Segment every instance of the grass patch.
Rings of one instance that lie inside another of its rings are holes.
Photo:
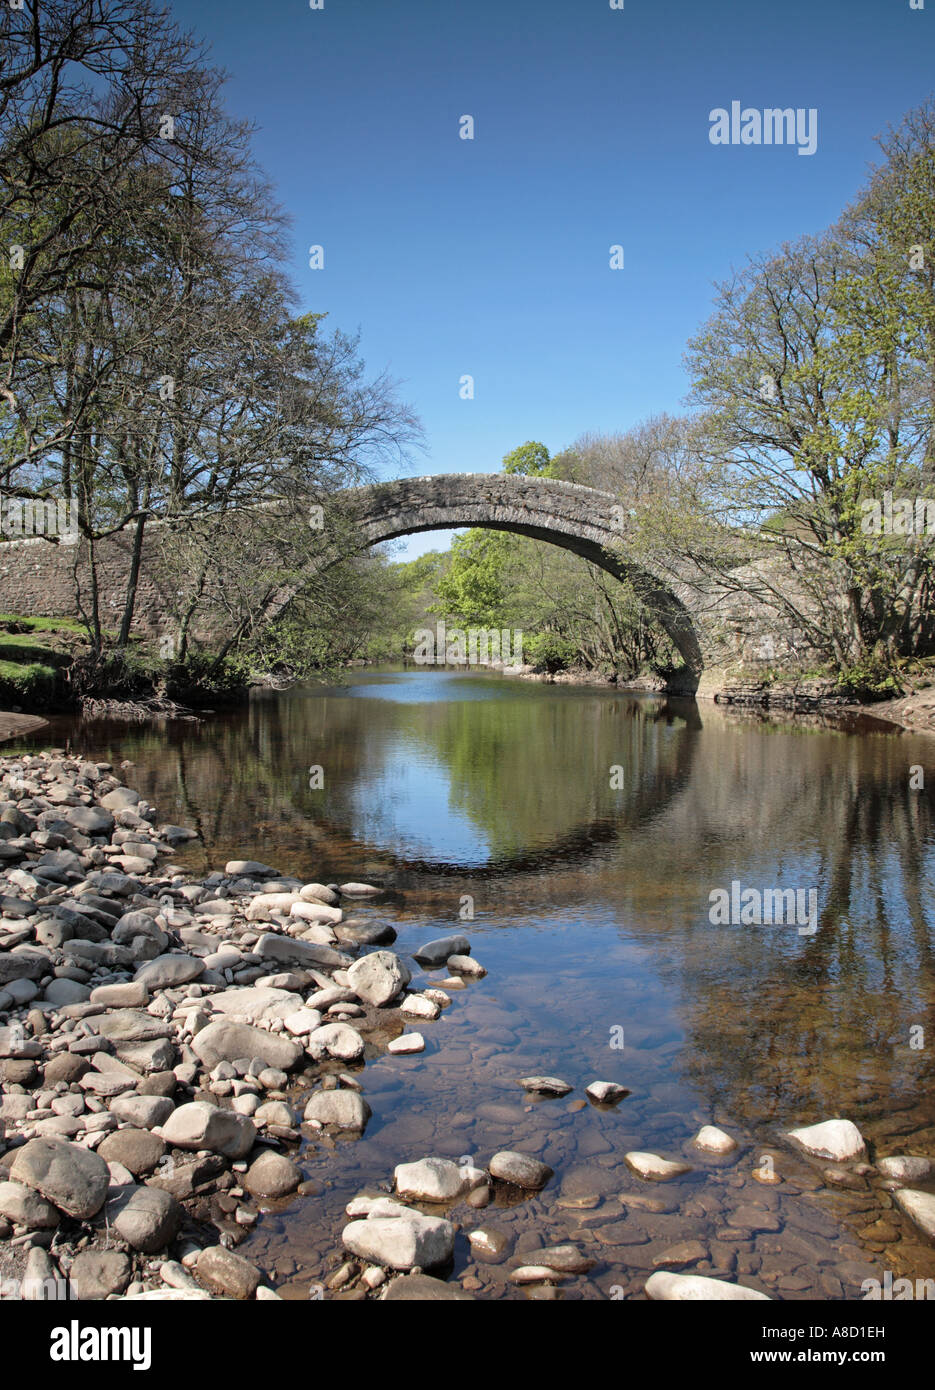
[[[0,659],[0,706],[19,705],[28,705],[41,708],[58,701],[60,688],[59,673],[53,666],[39,662],[23,664]]]
[[[68,663],[70,659],[67,653],[58,651],[44,644],[32,643],[24,643],[19,637],[0,633],[0,660],[6,664],[15,663],[23,665],[39,664],[60,667]]]
[[[0,627],[14,625],[20,630],[50,632],[69,632],[86,636],[86,629],[83,623],[76,619],[48,617],[34,617],[10,613],[0,613]]]

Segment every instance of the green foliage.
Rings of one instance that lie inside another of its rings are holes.
[[[7,707],[24,705],[31,709],[44,709],[56,703],[60,695],[59,674],[56,669],[46,664],[35,662],[26,665],[0,659],[0,706]]]
[[[455,618],[465,626],[488,627],[500,626],[504,617],[506,597],[504,575],[508,560],[516,545],[517,538],[504,533],[475,528],[453,539],[449,565],[436,581],[436,600],[431,610],[441,616]]]
[[[45,645],[36,643],[23,643],[16,637],[0,633],[0,659],[8,663],[28,664],[38,663],[53,667],[59,667],[69,664],[70,657]]]
[[[69,682],[74,697],[92,696],[129,701],[169,700],[202,706],[239,700],[244,696],[250,681],[250,664],[242,657],[219,660],[207,652],[191,653],[184,662],[166,661],[150,653],[121,650],[107,650],[97,655],[92,653],[76,659],[69,672]]]
[[[878,658],[870,657],[864,661],[853,664],[837,672],[836,693],[851,696],[866,701],[885,700],[899,697],[903,693],[901,683],[898,675],[889,664]]]
[[[537,671],[553,674],[558,671],[567,669],[575,662],[578,652],[577,646],[573,639],[562,637],[552,631],[524,636],[523,649],[524,660],[533,665]]]
[[[551,460],[548,448],[540,442],[529,441],[509,452],[503,458],[503,471],[509,474],[518,474],[549,477],[554,476],[551,470]]]
[[[32,631],[77,633],[86,636],[86,628],[79,621],[67,618],[37,617],[7,613],[0,613],[0,628],[5,628],[10,632],[16,633]]]

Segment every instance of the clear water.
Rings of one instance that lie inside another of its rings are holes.
[[[202,722],[139,726],[56,720],[31,745],[71,746],[91,756],[136,764],[125,774],[169,819],[196,826],[202,839],[176,857],[193,873],[210,872],[231,857],[255,857],[307,879],[376,881],[392,890],[387,901],[365,911],[394,923],[403,955],[433,936],[464,930],[489,975],[459,992],[437,1022],[420,1025],[428,1048],[414,1058],[380,1055],[379,1037],[360,1080],[374,1116],[360,1141],[309,1141],[300,1158],[319,1193],[270,1204],[243,1248],[292,1297],[308,1297],[339,1264],[343,1205],[356,1193],[390,1183],[394,1165],[433,1153],[483,1162],[501,1147],[542,1156],[556,1174],[539,1196],[451,1212],[464,1229],[496,1226],[519,1255],[570,1238],[596,1261],[591,1273],[561,1285],[564,1298],[638,1297],[647,1274],[658,1266],[739,1279],[781,1298],[857,1298],[867,1276],[935,1277],[935,1254],[874,1178],[838,1187],[781,1139],[783,1129],[841,1115],[858,1123],[874,1155],[935,1152],[932,1043],[935,1035],[935,743],[871,721],[779,720],[686,701],[467,673],[416,670],[353,673],[345,685],[255,696],[247,709]],[[712,926],[709,894],[737,880],[745,888],[816,888],[820,925],[810,937],[793,926]],[[507,1281],[511,1265],[476,1262],[462,1234],[451,1275],[483,1298],[528,1296]],[[670,1184],[642,1182],[623,1160],[633,1148],[689,1160],[694,1171]],[[701,1123],[720,1123],[741,1145],[726,1161],[702,1157],[689,1144]],[[558,1075],[576,1087],[566,1100],[531,1100],[516,1079],[534,1073]],[[612,1111],[579,1105],[592,1079],[620,1081],[632,1094]],[[769,1154],[783,1182],[764,1186],[751,1172]],[[309,768],[323,768],[324,787],[310,789]]]

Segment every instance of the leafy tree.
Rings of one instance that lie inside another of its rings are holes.
[[[503,470],[509,474],[522,474],[532,476],[552,476],[550,454],[546,446],[539,442],[529,441],[506,454],[503,459]]]

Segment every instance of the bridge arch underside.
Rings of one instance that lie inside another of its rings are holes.
[[[489,509],[458,508],[457,512],[428,516],[382,516],[375,518],[358,518],[358,526],[363,539],[360,551],[381,543],[424,531],[475,528],[497,530],[521,535],[563,548],[589,561],[618,579],[632,584],[643,603],[650,609],[682,658],[683,666],[666,674],[668,688],[679,693],[695,693],[703,668],[703,657],[691,617],[685,606],[671,590],[642,567],[629,563],[608,548],[611,536],[604,528],[576,526],[568,529],[556,525],[552,519],[538,523],[527,516],[489,515]]]

